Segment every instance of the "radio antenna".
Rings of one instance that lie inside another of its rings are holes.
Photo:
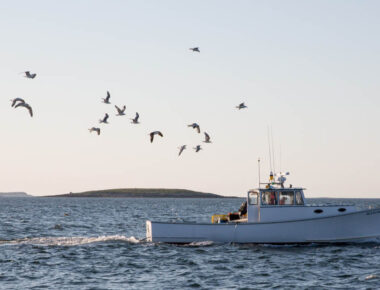
[[[273,159],[273,169],[274,173],[273,171],[274,175],[276,173],[275,166],[275,153],[273,137],[273,129],[271,124],[271,131],[272,147],[272,152],[273,156],[272,161]]]
[[[267,129],[268,143],[269,155],[269,159],[270,169],[272,173],[272,154],[271,149],[270,134],[270,130],[268,125]]]
[[[260,156],[258,159],[258,171],[259,185],[259,190],[261,188],[261,184],[260,171]]]
[[[282,170],[282,147],[280,142],[280,168],[279,169],[281,174]]]

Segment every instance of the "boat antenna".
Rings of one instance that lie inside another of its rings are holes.
[[[269,153],[269,157],[270,169],[272,173],[272,156],[271,149],[270,134],[270,130],[268,125],[267,129],[268,143]]]
[[[279,152],[280,156],[280,168],[279,169],[281,174],[282,170],[282,147],[280,142],[280,154]]]
[[[260,171],[260,156],[258,159],[258,171],[259,185],[259,190],[261,188],[261,184]]]
[[[276,171],[275,168],[275,153],[273,137],[273,129],[271,124],[271,135],[272,145],[272,149],[273,159],[272,157],[273,163],[273,167],[274,175]]]

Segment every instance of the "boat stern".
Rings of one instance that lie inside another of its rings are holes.
[[[146,223],[146,239],[148,242],[152,242],[152,225],[151,221],[147,220]]]

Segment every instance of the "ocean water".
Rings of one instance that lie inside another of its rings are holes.
[[[232,212],[238,209],[243,199],[137,199],[73,198],[0,198],[0,289],[185,289],[189,288],[210,289],[259,289],[263,288],[300,289],[380,289],[380,241],[376,240],[358,244],[334,245],[289,245],[283,246],[259,245],[219,244],[209,242],[196,243],[184,246],[150,243],[140,240],[145,238],[145,219],[168,221],[194,221],[205,222],[210,220],[212,214]],[[348,200],[360,207],[380,206],[380,199],[366,200]],[[313,203],[345,203],[345,200],[308,200]]]

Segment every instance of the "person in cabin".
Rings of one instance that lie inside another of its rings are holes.
[[[271,192],[270,196],[270,200],[269,204],[271,205],[275,205],[276,203],[276,197],[275,192]]]

